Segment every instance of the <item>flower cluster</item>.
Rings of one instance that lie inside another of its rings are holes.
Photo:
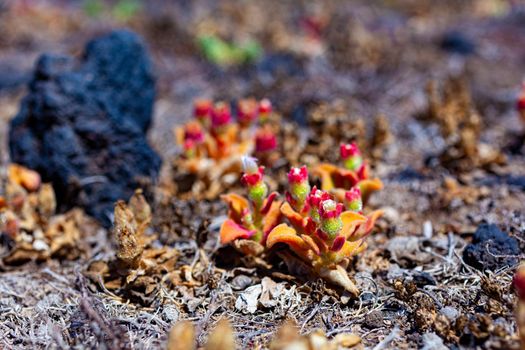
[[[340,201],[337,197],[327,191],[310,186],[307,167],[293,168],[288,172],[288,190],[285,195],[286,200],[283,202],[276,200],[277,193],[270,193],[263,179],[264,169],[258,166],[253,158],[244,158],[244,173],[241,180],[248,190],[248,200],[233,193],[222,197],[230,207],[229,217],[221,226],[221,240],[222,244],[233,243],[237,247],[255,246],[252,244],[240,243],[247,241],[256,242],[258,249],[240,249],[245,253],[260,254],[269,250],[279,244],[284,244],[293,252],[295,256],[310,266],[313,273],[326,279],[344,288],[351,293],[358,294],[357,290],[349,278],[345,270],[353,256],[363,251],[366,247],[365,238],[373,229],[375,222],[382,212],[377,211],[365,216],[362,211],[363,201],[359,187],[353,187],[344,193],[344,200]]]
[[[237,159],[244,154],[254,153],[262,157],[266,154],[274,151],[277,147],[276,130],[267,122],[272,113],[272,106],[269,100],[264,99],[259,102],[254,99],[241,99],[236,106],[236,116],[235,121],[229,104],[222,102],[213,103],[209,100],[196,100],[194,107],[194,119],[175,131],[178,144],[183,147],[183,155],[186,160],[187,169],[191,172],[199,172],[203,160],[212,160],[217,163],[233,157]]]
[[[354,142],[349,144],[341,144],[340,149],[340,155],[343,165],[342,167],[327,163],[323,163],[314,168],[313,173],[321,179],[321,186],[322,190],[330,192],[340,201],[345,201],[346,192],[349,190],[356,191],[355,189],[359,189],[361,193],[361,202],[365,204],[372,192],[382,189],[382,183],[378,178],[370,179],[368,166],[364,160],[361,152]],[[354,204],[359,206],[359,203]]]

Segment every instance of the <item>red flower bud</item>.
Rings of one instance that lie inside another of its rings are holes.
[[[522,264],[517,270],[514,275],[513,280],[513,286],[516,292],[516,293],[520,299],[525,299],[525,264]]]
[[[195,142],[193,140],[189,139],[188,139],[184,141],[183,147],[185,151],[188,151],[193,149],[195,145]]]
[[[217,103],[211,115],[212,123],[212,127],[216,128],[224,126],[230,123],[231,121],[231,113],[230,108],[226,103],[220,102],[221,103]]]
[[[266,99],[261,100],[259,104],[259,113],[262,114],[267,114],[271,113],[273,109],[272,104],[270,100],[265,98]]]
[[[238,116],[237,118],[240,124],[246,126],[251,124],[257,119],[258,113],[258,106],[256,101],[252,99],[246,99],[244,100],[240,100],[238,104]]]
[[[525,83],[522,84],[522,89],[519,96],[518,95],[517,106],[518,111],[525,111]]]
[[[356,200],[361,200],[361,192],[359,187],[354,187],[348,191],[345,192],[345,200],[351,202],[355,201]]]
[[[194,106],[194,116],[199,119],[207,118],[210,116],[212,109],[212,103],[210,100],[204,99],[200,99],[195,101]]]
[[[277,140],[275,134],[270,130],[265,128],[258,130],[255,136],[255,151],[258,153],[269,152],[275,150],[277,147]]]
[[[198,143],[202,142],[204,139],[204,134],[200,125],[198,122],[189,122],[185,127],[184,133],[184,137],[185,141],[189,141],[190,140],[195,142]]]
[[[337,203],[333,200],[331,198],[320,203],[319,210],[319,215],[320,215],[322,219],[328,219],[335,218],[339,217],[343,210],[343,204],[339,203]]]
[[[311,191],[307,198],[307,203],[312,207],[318,208],[321,202],[326,200],[331,199],[331,197],[329,193],[325,191],[318,190],[316,186],[314,186]]]
[[[255,185],[262,181],[264,174],[264,167],[260,166],[262,167],[259,167],[257,172],[253,173],[247,173],[243,174],[241,178],[241,182],[243,185],[250,186],[250,187]]]
[[[351,143],[349,144],[341,144],[340,149],[340,155],[343,160],[356,155],[360,155],[361,153],[356,143]]]
[[[306,166],[302,166],[301,168],[293,167],[288,174],[288,179],[289,183],[294,184],[301,183],[308,180],[308,172]]]

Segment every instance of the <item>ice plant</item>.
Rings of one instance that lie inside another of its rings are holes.
[[[267,127],[262,127],[256,131],[255,136],[255,154],[262,154],[274,151],[277,147],[277,139],[275,134],[271,128]]]
[[[365,204],[372,192],[379,190],[383,187],[382,182],[378,179],[369,179],[368,166],[364,160],[361,152],[354,142],[349,144],[341,144],[340,149],[340,156],[344,167],[339,167],[333,164],[323,163],[314,168],[313,174],[321,178],[321,189],[334,194],[340,201],[344,201],[345,192],[356,186],[360,189],[362,200]]]
[[[307,168],[304,166],[300,168],[292,168],[288,174],[289,191],[286,193],[287,201],[291,204],[295,211],[299,212],[299,213],[306,209],[306,199],[310,191],[310,187],[308,179],[308,173]]]
[[[273,108],[270,100],[266,99],[264,99],[260,101],[259,106],[259,114],[260,122],[264,124],[265,123],[270,119],[271,114],[273,110]]]
[[[334,196],[325,191],[314,188],[310,189],[306,167],[292,168],[288,176],[290,190],[287,195],[287,201],[281,205],[281,212],[290,224],[282,223],[274,228],[269,234],[266,243],[267,248],[271,248],[279,243],[285,244],[302,260],[310,265],[313,272],[318,275],[356,295],[359,292],[346,273],[346,268],[353,256],[363,251],[366,247],[364,240],[371,231],[377,218],[382,214],[379,210],[368,217],[361,214],[362,202],[359,189],[355,188],[347,192],[345,203],[338,202]]]
[[[250,126],[256,122],[258,117],[258,102],[254,99],[241,99],[236,106],[238,111],[237,116],[238,123],[242,126],[240,127],[246,128]]]
[[[244,155],[254,154],[265,164],[271,164],[275,157],[275,151],[277,147],[276,127],[262,121],[268,119],[272,114],[271,102],[264,100],[260,102],[254,99],[241,99],[237,105],[235,118],[229,104],[222,102],[213,103],[208,100],[199,100],[194,103],[194,119],[186,124],[175,129],[175,136],[178,144],[182,149],[182,155],[176,162],[176,168],[184,173],[199,174],[198,181],[204,181],[205,188],[210,188],[211,179],[221,179],[224,174],[240,172],[239,158]]]
[[[194,115],[197,120],[205,127],[209,126],[210,121],[211,117],[211,112],[213,108],[213,103],[209,100],[204,99],[200,99],[195,101],[194,106]]]
[[[518,298],[516,310],[516,317],[521,346],[520,349],[525,350],[525,262],[522,262],[515,273],[513,280],[513,286]]]
[[[264,180],[264,168],[257,165],[257,159],[249,157],[243,157],[242,162],[244,174],[242,175],[241,180],[247,191],[248,199],[232,193],[221,196],[229,207],[228,219],[222,224],[220,232],[221,242],[223,244],[233,243],[236,248],[249,255],[257,255],[264,251],[264,245],[268,234],[280,221],[281,214],[279,209],[281,202],[276,200],[276,193],[269,193],[268,187]]]

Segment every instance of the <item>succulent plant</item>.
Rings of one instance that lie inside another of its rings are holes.
[[[221,198],[228,204],[229,210],[229,218],[222,224],[220,232],[221,240],[222,244],[234,243],[236,248],[248,255],[258,255],[264,251],[264,245],[268,234],[279,222],[281,218],[281,214],[279,209],[281,202],[276,200],[277,192],[269,193],[268,187],[264,180],[264,167],[258,167],[256,158],[244,157],[242,161],[244,174],[242,175],[241,180],[246,189],[248,194],[248,199],[233,193],[224,195]]]
[[[346,191],[356,187],[361,191],[362,202],[366,203],[370,196],[373,192],[382,189],[383,185],[379,178],[370,179],[369,176],[368,166],[364,160],[361,152],[354,142],[349,144],[341,144],[340,149],[340,156],[343,163],[343,167],[339,167],[333,164],[323,163],[313,169],[313,174],[317,176],[321,179],[321,189],[334,194],[339,201],[343,201]]]
[[[285,202],[276,200],[277,193],[269,193],[268,187],[264,180],[264,168],[258,166],[255,159],[247,157],[242,159],[244,172],[241,179],[248,192],[247,199],[236,194],[227,194],[222,197],[229,207],[229,216],[220,229],[221,243],[226,244],[231,243],[240,251],[249,255],[259,255],[280,243],[284,244],[316,274],[356,295],[358,291],[347,275],[346,268],[353,256],[363,251],[366,247],[365,238],[373,229],[375,222],[382,212],[376,211],[365,217],[362,212],[363,201],[360,188],[354,187],[344,193],[344,201],[338,201],[334,195],[310,186],[307,167],[292,168],[288,174],[288,189]]]
[[[197,174],[197,181],[204,182],[202,186],[198,186],[193,192],[199,192],[198,189],[207,188],[206,192],[215,193],[222,184],[211,184],[218,181],[222,182],[224,175],[236,173],[241,170],[239,159],[244,155],[254,154],[265,164],[271,164],[276,157],[277,141],[277,131],[275,126],[267,122],[273,115],[271,103],[266,99],[259,102],[254,99],[242,99],[238,102],[236,119],[234,119],[229,104],[222,102],[213,103],[209,100],[196,100],[194,108],[194,119],[186,124],[175,129],[175,136],[178,144],[182,149],[182,155],[176,162],[175,167],[179,173]],[[210,195],[206,197],[216,197]]]
[[[269,233],[266,244],[268,249],[279,243],[284,243],[302,260],[311,266],[316,274],[356,295],[358,291],[347,275],[346,269],[352,257],[363,251],[366,247],[365,238],[371,232],[376,220],[383,212],[375,211],[369,216],[362,215],[362,201],[359,188],[354,188],[345,193],[347,200],[343,203],[337,201],[336,197],[325,191],[313,187],[310,191],[306,167],[292,169],[289,174],[290,191],[286,202],[281,205],[281,212],[290,224],[282,223],[276,227]]]

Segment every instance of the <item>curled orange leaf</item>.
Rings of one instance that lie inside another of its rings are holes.
[[[341,219],[343,223],[343,227],[341,231],[342,235],[346,238],[350,237],[356,230],[356,228],[363,224],[367,222],[368,218],[362,215],[355,212],[350,211],[346,211],[341,214]]]
[[[321,179],[321,189],[325,191],[331,191],[335,186],[332,175],[338,168],[334,165],[326,163],[322,163],[313,169],[312,173],[317,176]]]
[[[281,219],[282,214],[281,213],[280,209],[282,201],[273,201],[273,202],[270,207],[270,208],[264,217],[263,233],[267,234],[278,224]]]
[[[357,230],[349,237],[349,240],[354,241],[364,238],[371,232],[374,227],[377,220],[379,218],[383,215],[383,211],[381,210],[377,210],[367,215],[366,220],[366,221],[363,225],[359,226]]]
[[[280,208],[280,212],[281,212],[283,216],[285,216],[296,230],[302,230],[303,226],[303,217],[298,213],[294,210],[288,202],[284,202],[281,206]]]
[[[380,179],[376,178],[372,179],[367,179],[361,180],[358,184],[358,185],[360,189],[361,190],[363,203],[366,203],[372,193],[376,191],[380,190],[383,188],[383,184]]]
[[[230,193],[222,196],[221,195],[221,199],[226,202],[229,208],[230,212],[228,213],[229,217],[236,221],[236,222],[240,222],[240,220],[245,210],[249,208],[249,203],[247,199],[241,196],[234,193]]]
[[[236,223],[232,219],[228,219],[221,224],[220,235],[221,244],[227,244],[237,239],[245,239],[249,238],[253,235],[253,231],[247,230]]]
[[[299,255],[304,257],[310,249],[310,246],[299,236],[297,234],[296,230],[286,224],[280,224],[273,229],[269,234],[267,238],[266,245],[268,249],[272,248],[276,244],[283,243],[289,246],[293,251]]]

